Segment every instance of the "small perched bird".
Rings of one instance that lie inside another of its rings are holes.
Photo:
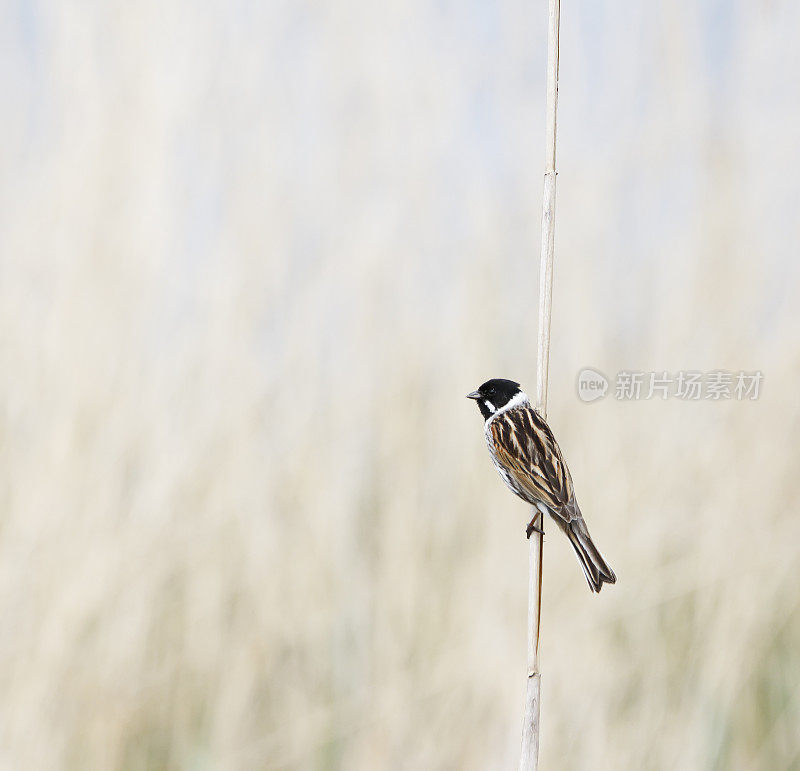
[[[575,496],[572,479],[559,447],[548,425],[533,407],[518,383],[504,379],[493,379],[486,382],[466,397],[475,400],[485,421],[485,436],[494,465],[509,488],[518,496],[538,509],[543,514],[548,513],[566,534],[575,550],[591,590],[599,593],[604,583],[614,584],[617,578],[592,541]],[[543,530],[535,525],[536,515],[527,526],[527,538],[535,531],[543,534]]]

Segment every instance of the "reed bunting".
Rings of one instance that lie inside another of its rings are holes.
[[[566,534],[575,550],[591,590],[599,593],[604,583],[614,584],[617,578],[592,541],[575,496],[572,479],[559,447],[548,425],[533,407],[518,383],[503,379],[493,379],[486,382],[466,397],[475,400],[485,421],[485,437],[494,464],[507,486],[518,496],[538,509],[541,514],[549,514]],[[528,539],[534,531],[544,533],[535,523],[538,516],[533,516],[526,529]]]

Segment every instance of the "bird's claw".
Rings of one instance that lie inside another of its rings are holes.
[[[529,522],[526,529],[526,533],[527,539],[531,539],[530,538],[534,531],[544,537],[544,531],[542,527],[535,524],[536,520],[537,520],[539,515],[537,515]]]

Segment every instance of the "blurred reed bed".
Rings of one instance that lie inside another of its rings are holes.
[[[467,9],[392,2],[225,8],[174,3],[45,6],[14,14],[6,53],[17,74],[7,93],[0,220],[0,469],[0,769],[503,769],[517,760],[525,660],[526,512],[502,487],[486,456],[479,417],[462,395],[489,376],[514,376],[533,388],[544,30],[525,3]],[[800,366],[796,249],[798,97],[794,7],[734,4],[721,22],[708,2],[677,18],[666,2],[633,11],[585,3],[563,10],[559,197],[550,411],[594,536],[619,576],[618,585],[592,598],[565,542],[549,535],[545,541],[542,767],[565,769],[800,769],[800,607],[797,443]],[[602,370],[761,369],[766,377],[758,402],[579,402],[574,378],[585,365]]]

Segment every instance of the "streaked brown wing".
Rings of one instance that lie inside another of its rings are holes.
[[[490,423],[490,428],[495,447],[497,460],[505,467],[518,485],[529,497],[529,502],[541,501],[556,515],[568,522],[573,519],[577,512],[571,477],[552,432],[545,422],[531,406],[523,406],[504,413]]]

